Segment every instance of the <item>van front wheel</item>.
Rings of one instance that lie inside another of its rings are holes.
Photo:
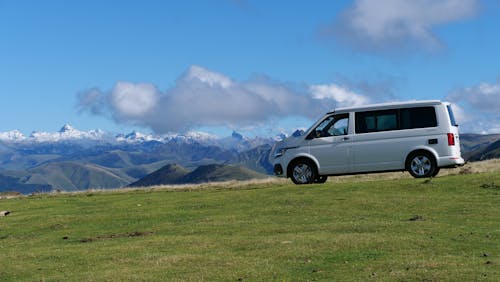
[[[291,169],[291,174],[290,176],[292,181],[296,184],[309,184],[313,183],[316,178],[316,169],[314,165],[310,160],[305,159],[301,159],[293,162]]]
[[[326,182],[328,178],[328,176],[324,175],[319,175],[319,177],[318,175],[314,181],[314,183],[322,184]]]
[[[436,163],[433,156],[429,153],[423,151],[421,152],[417,152],[411,155],[408,159],[406,165],[406,169],[413,177],[418,178],[423,178],[435,176],[437,174],[438,170]]]

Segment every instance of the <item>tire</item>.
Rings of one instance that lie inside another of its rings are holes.
[[[317,175],[316,168],[312,161],[305,159],[300,159],[293,162],[291,166],[290,173],[291,180],[298,185],[306,184],[310,184],[314,182],[317,177],[315,176]]]
[[[326,182],[328,178],[328,176],[324,175],[318,175],[314,181],[314,183],[322,184]]]
[[[407,160],[406,165],[406,169],[413,177],[418,178],[426,178],[435,176],[439,171],[437,167],[436,162],[433,156],[429,153],[425,151],[420,151],[411,154]]]
[[[432,177],[433,177],[437,176],[438,172],[439,174],[440,168],[438,167],[437,166],[433,174],[432,173]]]

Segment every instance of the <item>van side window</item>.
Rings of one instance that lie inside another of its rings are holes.
[[[419,107],[415,108],[404,108],[400,110],[401,129],[425,128],[428,127],[437,127],[437,122],[436,115],[434,107]]]
[[[356,126],[356,133],[363,133],[383,131],[396,130],[398,129],[398,110],[383,110],[381,111],[358,112],[355,114]]]
[[[363,112],[358,112],[355,114],[356,126],[356,133],[364,133],[384,131],[419,128],[436,127],[437,123],[436,113],[434,107],[416,107],[414,108],[407,108],[387,110]]]
[[[344,115],[330,116],[328,117],[319,124],[313,131],[314,135],[311,137],[317,138],[334,136],[347,135],[348,133],[348,114],[342,114]]]

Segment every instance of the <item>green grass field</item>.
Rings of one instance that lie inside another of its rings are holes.
[[[320,280],[388,281],[498,281],[500,274],[500,172],[443,176],[431,180],[411,179],[358,181],[354,178],[342,183],[328,182],[323,185],[297,186],[283,182],[251,184],[237,188],[213,185],[206,189],[175,191],[156,189],[125,191],[40,195],[0,200],[0,210],[10,210],[12,214],[0,218],[0,281],[46,281],[63,280],[108,281],[138,280],[201,281],[307,281]]]

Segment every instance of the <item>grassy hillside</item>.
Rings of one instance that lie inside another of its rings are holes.
[[[134,179],[117,170],[89,163],[67,162],[56,162],[52,163],[48,163],[29,170],[31,174],[27,183],[31,184],[46,183],[50,185],[55,189],[65,190],[61,187],[65,187],[66,191],[75,191],[92,188],[113,188],[125,186],[134,180]]]
[[[336,281],[354,280],[397,281],[495,281],[500,275],[500,175],[497,170],[489,173],[448,175],[430,180],[413,179],[375,180],[344,179],[342,183],[331,181],[323,185],[295,186],[286,182],[274,182],[225,187],[215,185],[199,190],[184,189],[180,191],[157,189],[41,195],[0,200],[0,210],[10,210],[12,214],[0,218],[0,281],[62,280],[109,281],[137,280],[144,281],[174,280],[189,281],[309,281],[313,280]]]

